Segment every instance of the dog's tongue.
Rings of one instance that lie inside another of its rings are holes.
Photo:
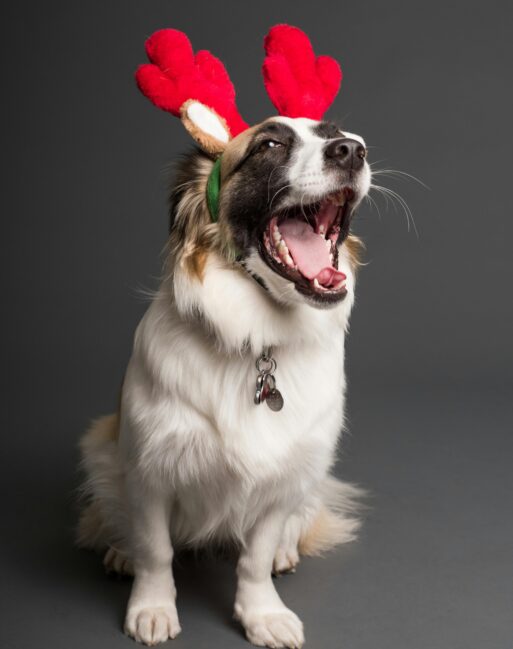
[[[326,239],[322,235],[316,234],[311,226],[307,222],[294,219],[288,219],[279,226],[280,232],[294,261],[302,275],[311,280],[317,279],[320,285],[326,287],[337,284],[346,278],[344,274],[332,266],[330,259],[329,250]]]

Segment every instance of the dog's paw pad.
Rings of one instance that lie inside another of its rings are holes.
[[[246,620],[245,627],[247,637],[250,642],[255,645],[276,649],[280,648],[289,649],[299,649],[304,643],[303,625],[299,618],[291,611],[286,609],[278,612],[266,613],[250,617],[250,621]]]
[[[125,622],[124,632],[133,638],[138,642],[151,646],[173,639],[179,634],[181,630],[175,606],[152,607],[148,607],[137,610],[129,610]]]

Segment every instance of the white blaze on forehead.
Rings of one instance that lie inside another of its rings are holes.
[[[292,129],[296,135],[298,141],[294,143],[294,147],[290,161],[289,180],[291,187],[289,198],[294,202],[302,201],[304,196],[324,193],[326,182],[323,176],[325,139],[315,134],[314,128],[319,122],[306,118],[293,118],[281,117],[277,119]]]
[[[324,143],[325,139],[318,136],[312,131],[319,122],[308,118],[292,118],[280,116],[273,120],[287,125],[295,132],[297,136],[305,142],[311,141],[312,140]]]
[[[315,129],[321,122],[307,118],[292,118],[280,116],[273,120],[284,124],[293,130],[297,138],[290,158],[289,181],[291,186],[289,196],[290,202],[308,202],[309,198],[324,195],[335,189],[333,174],[325,172],[325,148],[329,139],[315,133]],[[340,131],[340,138],[352,138],[365,146],[363,138],[356,134]]]
[[[326,138],[316,135],[314,131],[315,127],[321,123],[321,122],[307,118],[292,118],[280,116],[273,120],[286,124],[304,141],[308,141],[327,142]],[[364,139],[360,135],[346,131],[340,130],[340,137],[343,137],[356,140],[364,146],[366,146]]]

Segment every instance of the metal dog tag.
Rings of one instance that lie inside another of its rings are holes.
[[[276,412],[281,410],[283,408],[284,402],[283,398],[280,392],[277,388],[275,388],[269,392],[266,398],[266,403],[271,410]]]
[[[276,381],[274,375],[276,368],[276,362],[272,357],[272,349],[268,348],[262,352],[261,356],[257,359],[256,364],[258,372],[256,383],[256,388],[254,396],[254,404],[258,405],[265,401],[270,409],[275,412],[281,410],[284,404],[283,398],[280,392],[276,387]]]
[[[259,405],[265,398],[265,390],[268,374],[264,371],[258,374],[256,382],[256,389],[255,393],[254,400],[255,405]]]

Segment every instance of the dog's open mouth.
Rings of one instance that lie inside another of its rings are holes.
[[[294,282],[298,291],[327,301],[337,301],[346,294],[346,275],[338,269],[338,254],[337,243],[348,235],[351,208],[349,204],[355,195],[351,189],[346,188],[338,192],[330,195],[317,203],[290,209],[278,214],[273,214],[263,234],[262,256],[270,267],[285,278]]]

